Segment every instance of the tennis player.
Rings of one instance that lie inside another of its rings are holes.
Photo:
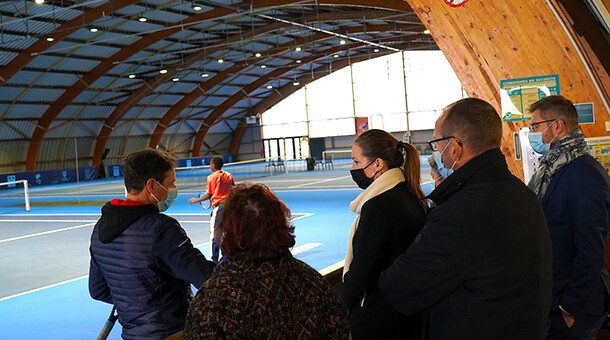
[[[210,233],[212,252],[211,257],[213,262],[218,263],[220,250],[220,243],[222,239],[222,229],[214,227],[220,224],[219,223],[225,199],[227,198],[231,187],[235,185],[232,175],[228,172],[222,170],[224,163],[222,156],[214,156],[211,161],[210,168],[213,172],[207,178],[206,194],[198,198],[190,198],[188,203],[192,204],[210,199],[213,210],[211,215],[210,226]]]

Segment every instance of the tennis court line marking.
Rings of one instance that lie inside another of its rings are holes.
[[[291,213],[294,215],[302,215],[304,216],[295,217],[297,218],[292,218],[291,221],[293,221],[304,218],[315,215],[312,213]]]
[[[25,235],[20,236],[6,239],[0,240],[0,243],[4,243],[12,241],[39,236],[64,231],[75,229],[82,228],[95,225],[95,223],[89,223],[77,226],[62,228],[33,234]]]
[[[351,174],[350,176],[345,176],[334,178],[321,180],[307,183],[291,186],[288,187],[288,189],[297,188],[312,185],[328,182],[338,180],[347,178],[351,178]]]
[[[6,297],[0,298],[0,302],[6,300],[17,297],[32,293],[46,289],[65,284],[79,280],[85,278],[86,278],[90,275],[86,275],[63,281],[53,284],[34,289],[28,291],[15,294]]]
[[[17,297],[32,293],[46,289],[69,283],[89,277],[89,275],[85,275],[71,279],[66,280],[56,283],[37,288],[28,291],[15,294],[6,297],[0,298],[0,302],[6,300]],[[209,244],[209,242],[205,242],[197,245],[194,245],[194,247],[198,248]]]

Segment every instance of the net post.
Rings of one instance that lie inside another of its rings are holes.
[[[28,180],[26,179],[27,180],[23,180],[24,188],[24,195],[26,211],[29,212],[30,210],[30,205],[28,189]]]

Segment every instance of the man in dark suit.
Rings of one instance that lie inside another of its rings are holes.
[[[501,339],[543,339],[551,300],[551,244],[542,209],[535,195],[517,178],[510,173],[501,150],[502,123],[495,109],[486,101],[468,97],[448,106],[436,122],[433,141],[429,142],[433,150],[439,152],[443,167],[453,172],[427,197],[437,204],[427,217],[425,226],[409,249],[382,273],[379,282],[382,296],[404,315],[429,310],[426,330],[428,339],[496,340]]]
[[[529,182],[529,186],[537,195],[543,207],[552,241],[553,251],[553,292],[547,339],[594,339],[605,317],[608,307],[608,291],[610,280],[605,262],[606,242],[610,220],[610,180],[606,171],[589,153],[583,136],[578,127],[578,114],[573,104],[562,96],[549,96],[533,104],[530,109],[532,119],[530,124],[532,147],[543,155],[538,168]]]

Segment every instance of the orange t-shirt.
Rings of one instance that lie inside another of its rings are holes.
[[[229,193],[231,187],[235,185],[233,178],[231,174],[225,171],[221,170],[217,170],[211,174],[207,177],[207,182],[206,193],[211,195],[211,204],[213,208],[219,203],[223,202],[227,197]]]

